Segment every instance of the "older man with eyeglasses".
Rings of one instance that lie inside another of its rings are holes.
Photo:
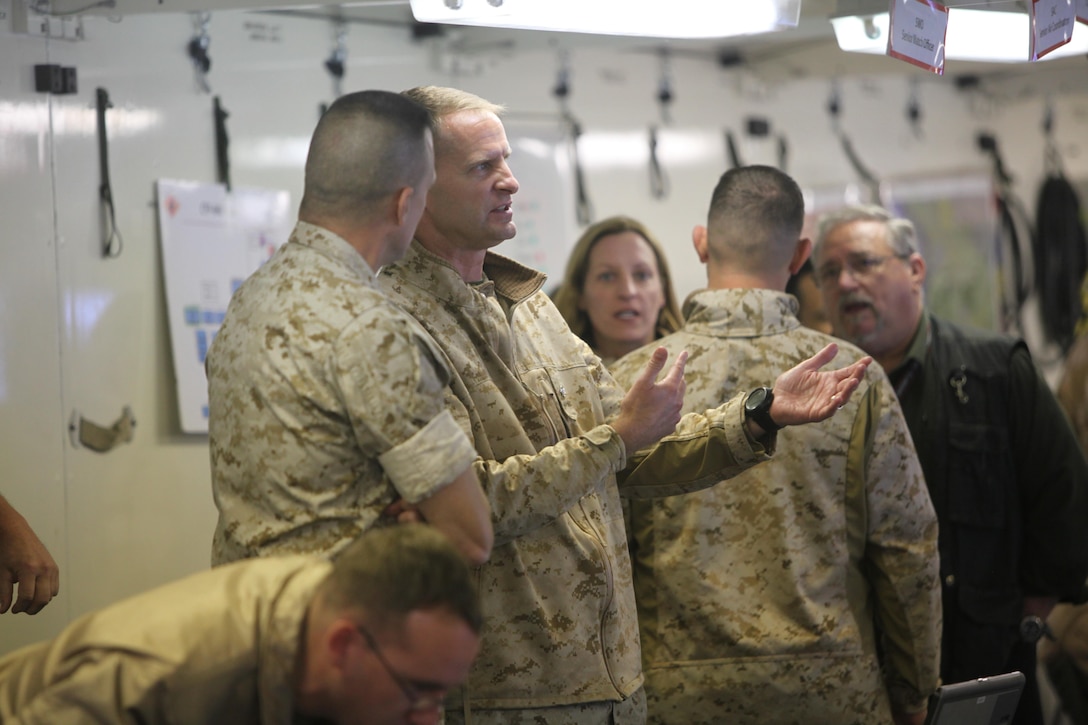
[[[1088,570],[1088,540],[1083,529],[1088,517],[1088,465],[1065,416],[1022,341],[966,329],[928,313],[924,299],[926,264],[917,246],[913,223],[876,206],[855,206],[823,216],[818,225],[814,259],[825,307],[836,334],[860,346],[886,369],[900,399],[938,516],[944,620],[941,676],[946,684],[1020,669],[1029,679],[1013,725],[1043,723],[1035,673],[1035,642],[1021,635],[1021,623],[1045,618],[1057,600],[1083,601]]]

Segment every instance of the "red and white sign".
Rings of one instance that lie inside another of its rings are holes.
[[[1031,0],[1031,21],[1030,60],[1035,61],[1071,40],[1076,18],[1073,0]]]
[[[894,0],[891,11],[887,55],[926,69],[939,75],[943,75],[945,56],[945,39],[948,21],[948,10],[945,6],[931,0]]]

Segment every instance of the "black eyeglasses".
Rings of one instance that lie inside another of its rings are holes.
[[[908,259],[910,255],[892,254],[875,256],[862,254],[849,256],[842,266],[831,263],[826,264],[816,272],[816,279],[819,286],[829,286],[837,283],[844,269],[857,281],[865,281],[871,278],[881,267],[887,261],[893,258]]]
[[[372,635],[361,625],[356,624],[356,628],[364,638],[368,646],[373,652],[388,674],[401,690],[409,702],[411,711],[428,711],[443,708],[444,692],[426,693],[421,691],[421,687],[412,683],[409,679],[397,672],[385,658]]]

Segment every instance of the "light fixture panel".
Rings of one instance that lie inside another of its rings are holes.
[[[499,27],[523,29],[666,38],[713,38],[764,33],[796,27],[799,17],[801,0],[629,0],[410,0],[413,16],[420,22]]]
[[[945,60],[987,62],[1028,62],[1031,33],[1030,18],[1026,13],[1007,11],[993,11],[956,7],[949,8],[945,53]],[[831,18],[838,45],[844,51],[877,54],[885,54],[887,50],[890,14],[885,12],[871,15],[850,15]],[[1076,22],[1071,41],[1042,57],[1038,62],[1056,58],[1088,54],[1088,27]]]

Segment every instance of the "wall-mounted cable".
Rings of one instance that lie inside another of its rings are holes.
[[[107,89],[99,87],[96,91],[96,121],[100,168],[100,176],[99,193],[102,215],[102,256],[115,258],[121,255],[123,247],[123,241],[120,231],[117,227],[113,196],[110,178],[108,152],[108,137],[106,123],[106,111],[112,107]]]
[[[213,100],[213,112],[214,120],[217,173],[218,181],[225,186],[228,192],[231,190],[229,147],[229,137],[226,126],[226,119],[230,116],[221,105],[219,96],[215,96]]]
[[[324,62],[324,66],[332,78],[334,99],[342,95],[342,83],[346,70],[346,60],[347,52],[345,40],[346,36],[346,24],[341,18],[334,22],[334,45],[329,57]]]
[[[666,48],[659,51],[660,63],[660,75],[657,90],[656,99],[660,108],[661,122],[666,125],[671,123],[670,105],[675,98],[671,76],[670,55]]]
[[[575,206],[577,222],[581,225],[589,225],[593,220],[592,205],[588,197],[578,146],[582,132],[581,125],[570,111],[568,101],[571,91],[571,80],[569,54],[562,50],[559,55],[559,67],[555,85],[552,90],[553,96],[558,100],[562,116],[568,126],[571,136],[570,146],[576,194]]]
[[[665,199],[668,194],[668,179],[658,157],[658,125],[651,125],[648,132],[649,146],[649,163],[650,189],[652,197],[658,199]],[[675,97],[672,85],[669,50],[663,48],[659,52],[661,70],[656,95],[662,124],[667,125],[671,123],[670,106]]]
[[[839,118],[842,108],[841,98],[837,78],[832,83],[832,87],[827,106],[828,112],[831,118],[833,130],[839,138],[840,144],[847,159],[860,179],[869,190],[871,203],[877,204],[881,203],[880,182],[873,172],[862,162],[849,137],[842,129],[839,122]]]
[[[195,76],[198,85],[206,94],[211,92],[207,77],[211,66],[211,59],[209,54],[210,42],[210,37],[208,33],[208,27],[210,20],[210,12],[198,12],[191,15],[195,29],[194,35],[190,40],[187,46],[187,52],[193,64]]]
[[[923,116],[918,92],[918,79],[915,77],[910,80],[910,91],[908,97],[907,105],[905,109],[906,118],[914,136],[918,140],[923,140],[924,135],[921,121]]]
[[[649,129],[649,164],[651,196],[656,199],[665,199],[668,194],[669,187],[667,175],[658,158],[658,127],[653,124]]]
[[[1025,268],[1025,255],[1030,255],[1034,244],[1032,240],[1034,234],[1028,214],[1024,206],[1012,191],[1012,178],[1007,171],[995,135],[980,132],[977,136],[978,149],[991,158],[994,196],[998,214],[998,225],[995,235],[995,254],[998,268],[1001,324],[1003,332],[1021,333],[1023,329],[1021,316],[1023,306],[1031,291],[1031,277]],[[1021,240],[1028,239],[1027,248]]]

